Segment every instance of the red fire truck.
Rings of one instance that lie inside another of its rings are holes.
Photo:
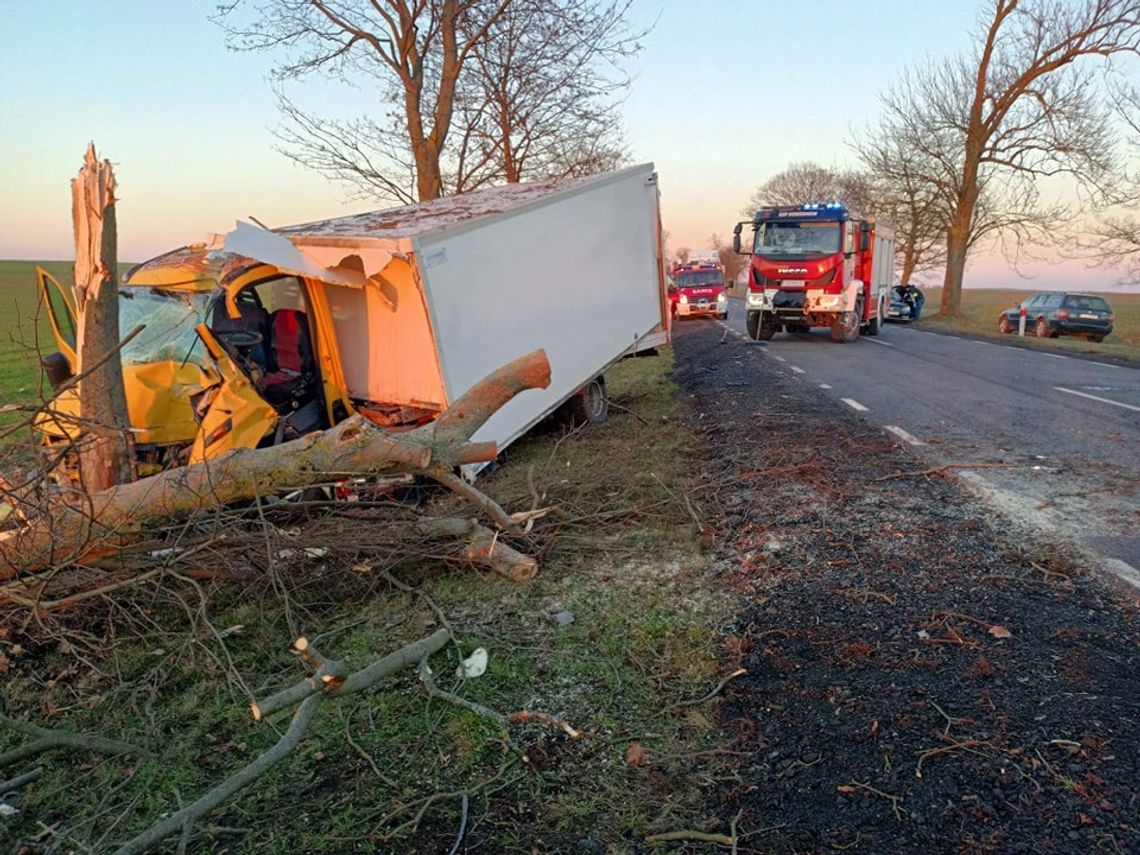
[[[717,259],[703,257],[690,259],[687,263],[674,265],[669,274],[672,282],[668,291],[674,318],[701,315],[713,315],[721,320],[727,317],[727,298],[724,268]]]
[[[878,336],[887,313],[894,268],[894,234],[887,226],[850,214],[841,202],[765,208],[757,211],[751,221],[738,223],[734,229],[733,248],[740,253],[742,226],[750,224],[753,232],[746,307],[748,332],[754,340],[768,340],[778,331],[805,332],[814,327],[828,327],[835,342],[854,342],[861,333]]]

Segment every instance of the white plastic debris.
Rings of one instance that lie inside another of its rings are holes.
[[[457,676],[464,677],[469,679],[476,678],[485,673],[488,662],[488,652],[483,648],[478,648],[466,659],[457,667],[456,672]]]
[[[304,558],[321,558],[326,556],[329,550],[321,547],[306,547],[301,549],[289,548],[279,550],[276,554],[277,558],[286,560]]]

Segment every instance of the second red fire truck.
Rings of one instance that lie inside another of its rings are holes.
[[[711,315],[721,319],[726,319],[728,309],[724,266],[715,257],[693,257],[687,262],[674,265],[670,270],[671,285],[668,292],[674,317],[684,317],[702,315]]]

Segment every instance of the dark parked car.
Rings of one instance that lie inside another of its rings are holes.
[[[1027,309],[1026,332],[1033,332],[1039,337],[1056,337],[1063,334],[1087,336],[1091,341],[1100,342],[1113,331],[1114,316],[1111,307],[1102,297],[1088,294],[1061,292],[1046,292],[1033,295],[1022,305]],[[1020,305],[1004,311],[999,317],[998,326],[1002,333],[1014,333],[1018,330]]]
[[[886,320],[891,321],[906,322],[915,321],[920,318],[925,299],[924,292],[912,285],[898,285],[893,287],[890,293],[891,298],[887,313]]]

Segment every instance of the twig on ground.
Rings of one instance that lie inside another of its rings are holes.
[[[38,780],[42,775],[43,771],[43,767],[38,767],[34,769],[13,778],[0,782],[0,798],[9,793],[13,792],[27,784]]]
[[[45,728],[0,714],[0,726],[35,738],[31,741],[8,751],[0,755],[0,768],[51,749],[61,747],[99,752],[114,755],[151,756],[151,752],[141,747],[95,735],[75,733]]]
[[[1017,464],[1007,463],[950,463],[942,466],[916,471],[901,472],[879,477],[872,479],[873,483],[905,478],[944,474],[950,469],[955,468],[975,469],[990,468],[1013,468]]]
[[[448,855],[456,855],[465,838],[467,826],[469,796],[465,791],[461,797],[461,810],[460,827],[456,839],[449,851]]]
[[[853,781],[848,785],[838,787],[841,792],[853,792],[855,788],[863,789],[889,801],[897,821],[902,821],[902,816],[898,805],[904,800],[902,796],[890,794],[864,783]]]
[[[732,680],[747,673],[747,669],[739,668],[727,676],[722,680],[707,694],[697,699],[684,701],[674,704],[674,708],[693,706],[701,704],[713,698]]]
[[[676,841],[690,841],[709,842],[731,847],[735,845],[736,840],[735,836],[702,832],[691,830],[678,830],[674,831],[649,835],[645,839],[649,844]]]

